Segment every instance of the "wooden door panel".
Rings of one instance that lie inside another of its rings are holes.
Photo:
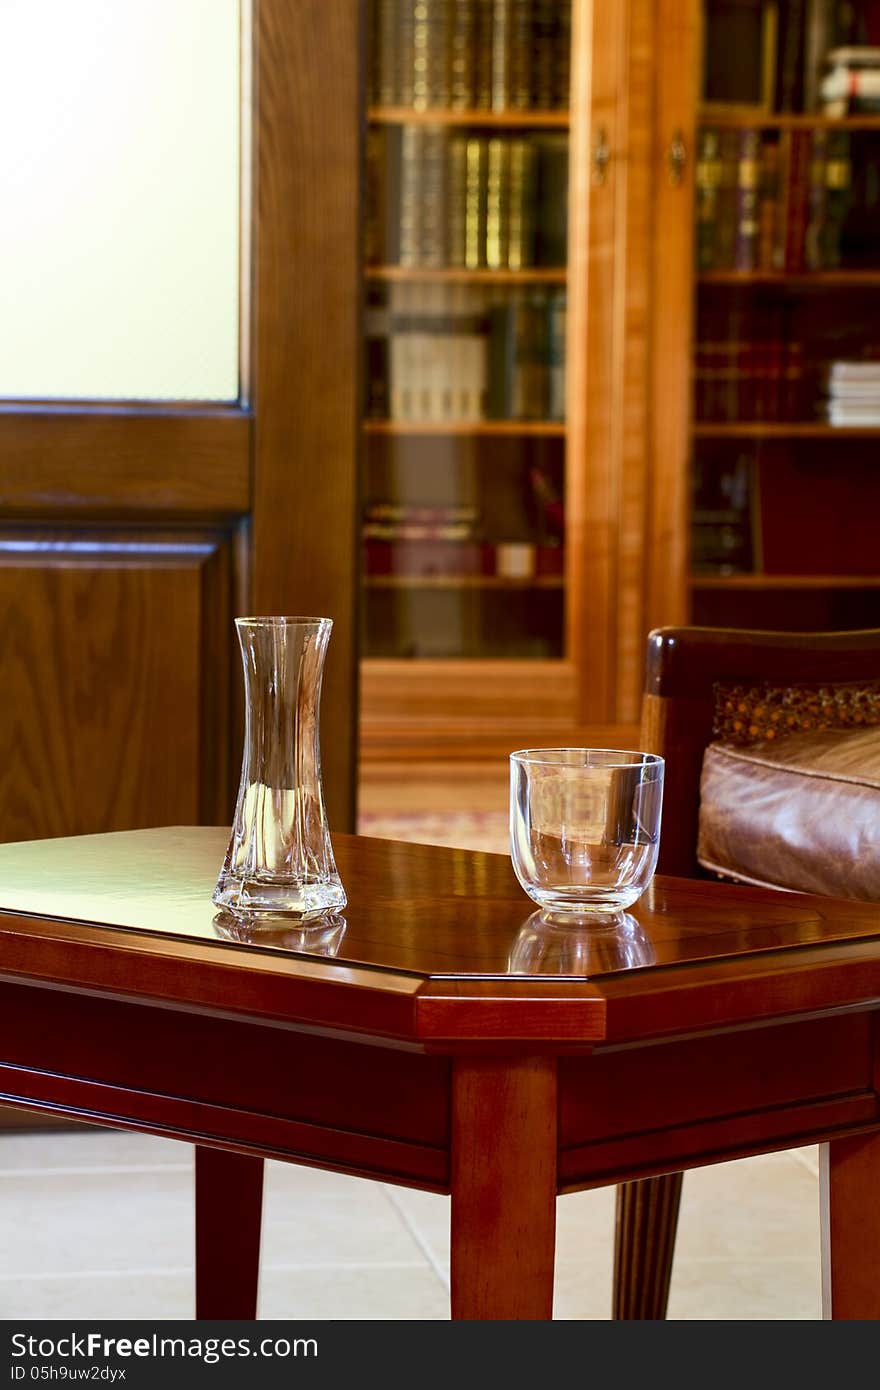
[[[0,728],[0,840],[13,840],[68,835],[163,824],[226,821],[230,816],[228,711],[232,573],[232,548],[228,534],[218,530],[181,532],[8,528],[0,533],[0,678],[5,713]]]
[[[57,516],[119,519],[131,515],[170,515],[182,519],[244,514],[249,509],[252,418],[238,406],[116,406],[109,404],[22,405],[0,404],[0,506],[9,517]]]

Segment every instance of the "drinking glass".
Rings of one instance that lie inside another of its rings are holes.
[[[510,755],[510,831],[512,864],[522,888],[541,907],[560,914],[606,913],[626,909],[642,895],[655,871],[659,846],[664,762],[658,755],[631,751],[585,748],[536,748],[516,751]]]
[[[590,976],[653,964],[655,957],[653,945],[638,920],[627,912],[594,913],[586,920],[568,913],[557,915],[539,908],[524,922],[512,944],[508,960],[508,970],[510,974]]]

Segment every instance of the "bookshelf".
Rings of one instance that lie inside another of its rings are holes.
[[[771,36],[757,18],[771,8],[753,0],[700,0],[679,21],[689,75],[677,94],[660,101],[659,135],[677,127],[691,157],[684,189],[660,188],[660,199],[677,227],[670,278],[693,305],[687,325],[662,329],[669,354],[689,363],[686,382],[672,365],[656,367],[654,388],[674,397],[677,406],[655,432],[674,461],[657,465],[668,486],[654,519],[655,621],[801,630],[880,626],[880,551],[874,539],[880,514],[880,473],[875,463],[880,424],[880,5],[874,0],[782,0],[773,7],[777,22]],[[660,279],[655,283],[654,323],[672,309]],[[685,536],[670,540],[682,514],[688,518]],[[660,5],[660,26],[671,19],[671,0]],[[740,25],[741,42],[729,42],[733,23]]]
[[[576,0],[372,0],[368,5],[364,171],[365,411],[362,452],[362,688],[365,726],[406,718],[408,709],[465,725],[475,710],[513,716],[519,706],[535,715],[541,691],[558,722],[560,690],[566,690],[573,722],[578,709],[579,600],[570,596],[579,569],[569,549],[568,518],[585,486],[582,443],[572,438],[567,401],[570,345],[583,330],[585,290],[572,284],[571,235],[590,195],[589,178],[576,180],[573,158],[589,170],[582,97],[571,102],[572,68],[586,73],[593,35],[589,4]]]
[[[411,107],[394,107],[372,106],[367,109],[367,120],[372,125],[396,125],[411,124],[512,129],[567,129],[570,123],[568,110],[521,110],[509,109],[498,111],[483,109],[451,110],[436,106],[422,110]]]

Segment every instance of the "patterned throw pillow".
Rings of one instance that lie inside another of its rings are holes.
[[[745,746],[792,734],[880,725],[880,681],[868,683],[849,683],[814,685],[796,684],[785,686],[766,684],[754,685],[715,683],[713,738],[724,743]]]

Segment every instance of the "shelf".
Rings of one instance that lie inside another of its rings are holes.
[[[689,576],[690,589],[717,590],[754,590],[777,589],[802,590],[837,589],[869,589],[880,588],[880,575],[781,575],[758,573],[742,573],[729,575],[707,574],[697,574]]]
[[[511,421],[505,420],[468,422],[446,421],[418,421],[376,420],[372,419],[364,422],[365,433],[373,435],[429,435],[554,437],[565,438],[566,428],[564,422],[540,421]]]
[[[489,590],[510,589],[528,590],[533,589],[561,589],[564,585],[563,577],[554,575],[536,576],[529,578],[512,578],[501,576],[479,575],[368,575],[363,578],[367,588],[432,589],[485,589]]]
[[[739,128],[783,129],[811,129],[880,130],[880,115],[863,114],[844,117],[832,117],[817,113],[770,113],[759,110],[720,104],[716,107],[704,106],[699,109],[698,117],[700,124]]]
[[[532,283],[565,284],[567,279],[567,270],[563,267],[536,267],[519,270],[482,268],[472,269],[457,267],[408,267],[390,265],[366,267],[365,280],[376,282],[421,282],[507,284],[528,284]]]
[[[693,425],[692,432],[694,438],[753,438],[757,439],[814,438],[818,439],[863,438],[880,438],[880,426],[836,426],[820,422],[736,422],[732,423],[704,423]]]
[[[481,109],[457,109],[439,108],[417,109],[406,107],[375,106],[368,109],[367,117],[370,124],[423,124],[457,126],[544,128],[567,129],[571,122],[568,110],[532,110],[516,109],[501,111]]]
[[[853,288],[880,287],[880,269],[819,271],[791,274],[775,271],[739,271],[731,269],[700,272],[697,279],[699,285],[760,286],[768,285],[791,289],[818,288]]]

